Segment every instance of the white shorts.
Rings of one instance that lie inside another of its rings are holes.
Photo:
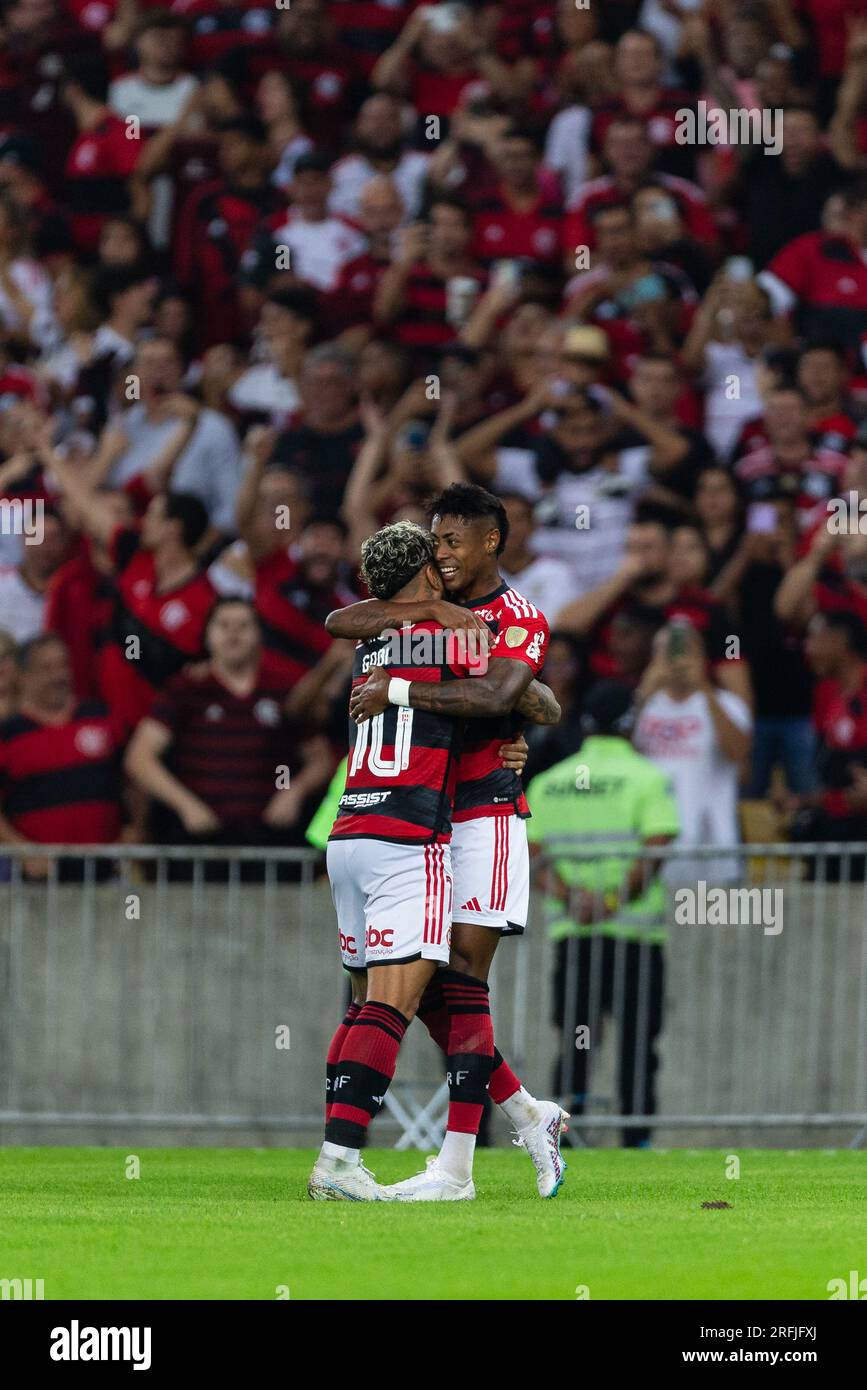
[[[350,970],[362,970],[371,966],[404,963],[422,958],[448,963],[451,939],[452,885],[450,845],[407,845],[366,838],[328,841],[327,867],[338,923],[340,950],[344,966]]]
[[[529,854],[525,819],[515,815],[482,817],[454,824],[451,844],[454,885],[453,920],[485,926],[499,931],[504,935],[522,934],[526,925],[529,906]]]

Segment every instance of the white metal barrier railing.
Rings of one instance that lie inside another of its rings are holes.
[[[27,846],[0,851],[0,1136],[111,1132],[131,1127],[175,1136],[216,1131],[310,1136],[321,1124],[323,1054],[340,1009],[341,978],[335,944],[336,925],[319,854],[302,849]],[[642,850],[647,880],[659,860],[665,880],[665,943],[656,943],[652,924],[615,937],[599,913],[618,914],[610,893],[585,897],[576,883],[554,915],[588,918],[561,943],[548,938],[544,895],[535,891],[531,931],[498,950],[492,987],[497,1044],[537,1093],[559,1092],[584,1137],[619,1131],[624,1143],[668,1131],[817,1134],[840,1131],[844,1142],[861,1143],[867,1131],[867,844],[789,844]],[[441,1086],[442,1064],[424,1036],[415,1039],[397,1075],[412,1073],[409,1093],[396,1089],[394,1113],[375,1122],[423,1144],[431,1142],[442,1107],[424,1100]],[[623,861],[623,848],[573,843],[553,849],[566,878],[601,879],[605,862]],[[721,884],[702,877],[724,858],[735,861],[739,877]],[[36,859],[48,866],[45,878],[33,878]]]

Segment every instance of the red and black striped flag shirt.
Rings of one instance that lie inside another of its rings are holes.
[[[293,763],[297,737],[292,737],[282,710],[289,687],[266,653],[262,659],[254,688],[244,696],[231,691],[210,668],[199,674],[185,671],[172,678],[156,698],[150,717],[170,730],[173,739],[167,762],[175,776],[210,808],[224,826],[256,826],[275,792],[277,768]]]
[[[112,539],[112,555],[115,566],[115,603],[110,629],[99,653],[101,694],[130,730],[149,712],[156,690],[190,661],[203,655],[204,627],[217,594],[206,575],[200,574],[169,590],[157,591],[154,556],[141,547],[137,529],[120,527]]]
[[[45,723],[22,711],[0,723],[0,802],[4,816],[21,836],[40,844],[108,844],[117,841],[121,828],[119,752],[122,745],[122,730],[101,701],[79,701],[68,720],[60,724]]]

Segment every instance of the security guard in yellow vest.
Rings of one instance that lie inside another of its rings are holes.
[[[654,1046],[661,1028],[664,984],[665,897],[659,878],[660,861],[641,857],[642,846],[669,844],[679,833],[679,818],[666,776],[629,743],[633,723],[632,692],[616,682],[601,682],[587,694],[581,724],[585,736],[578,752],[533,779],[526,790],[531,813],[527,831],[538,867],[550,935],[558,942],[554,994],[556,1023],[562,1038],[561,1056],[571,1059],[565,1068],[559,1063],[554,1083],[557,1093],[567,1092],[572,1114],[582,1114],[587,1100],[590,1065],[600,1038],[603,1015],[613,1015],[618,1028],[620,1113],[652,1114],[655,1108],[654,1077],[657,1065]],[[643,1127],[623,1129],[623,1143],[629,1147],[647,1143],[650,1130]],[[589,850],[601,857],[574,857]]]

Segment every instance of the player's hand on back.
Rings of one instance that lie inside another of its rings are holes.
[[[350,695],[350,714],[356,724],[360,724],[382,712],[388,704],[389,677],[383,668],[377,667],[369,674],[366,682],[355,687]]]
[[[521,775],[527,760],[529,750],[528,745],[523,735],[519,733],[512,742],[502,745],[499,750],[499,755],[505,767]]]

